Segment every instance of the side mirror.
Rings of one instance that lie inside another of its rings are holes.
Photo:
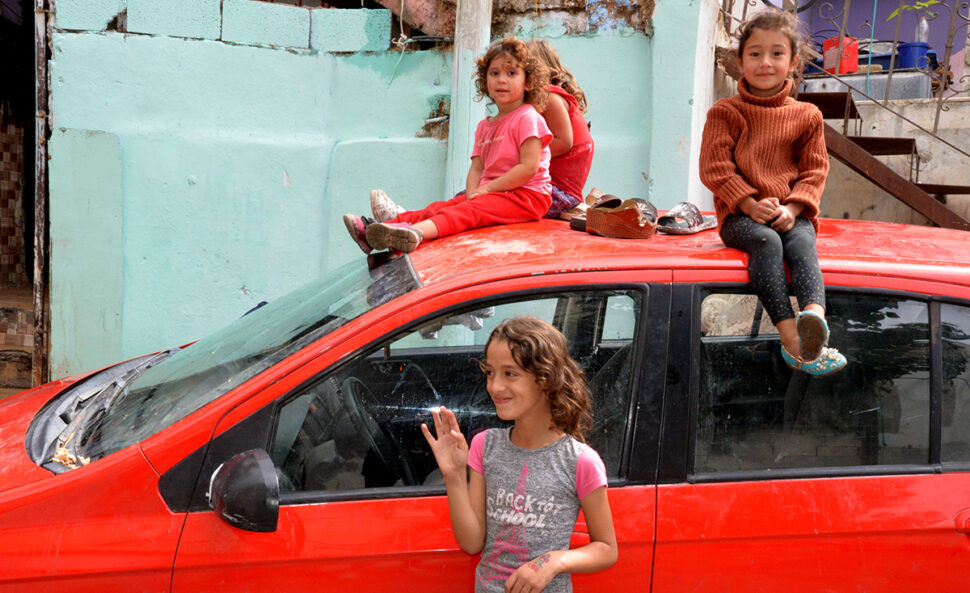
[[[212,474],[207,499],[209,505],[219,517],[232,526],[245,530],[259,532],[272,532],[277,529],[279,510],[280,492],[279,483],[275,468],[267,452],[261,449],[255,449],[240,453],[219,466]]]

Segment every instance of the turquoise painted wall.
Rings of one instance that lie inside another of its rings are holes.
[[[407,208],[445,197],[445,141],[416,136],[442,97],[451,93],[451,55],[444,51],[390,52],[387,11],[313,10],[241,0],[225,0],[218,12],[219,0],[56,0],[51,69],[50,213],[51,223],[51,374],[56,377],[196,339],[231,321],[262,300],[269,300],[348,260],[364,257],[347,237],[339,216],[346,212],[367,212],[369,188],[381,187]],[[639,32],[618,28],[605,33],[577,37],[542,29],[587,91],[592,106],[589,115],[597,149],[588,185],[622,196],[648,196],[662,209],[684,198],[656,190],[681,186],[681,162],[666,142],[681,133],[680,112],[690,121],[687,100],[664,105],[658,116],[658,88],[690,84],[692,73],[671,63],[656,64],[658,45]],[[120,9],[126,10],[127,33],[112,31]],[[652,191],[642,173],[653,179]]]

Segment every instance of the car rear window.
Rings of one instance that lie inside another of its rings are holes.
[[[696,410],[694,473],[805,468],[929,463],[930,335],[928,304],[917,300],[884,295],[835,293],[827,295],[827,318],[831,331],[830,344],[846,355],[848,362],[846,369],[827,377],[814,377],[789,369],[781,357],[778,335],[754,294],[709,294],[702,300],[698,400]],[[953,358],[966,357],[967,341],[952,340]]]

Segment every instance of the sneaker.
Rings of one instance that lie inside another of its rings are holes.
[[[821,353],[816,359],[809,361],[798,360],[782,347],[782,356],[788,366],[794,370],[798,370],[814,376],[824,376],[832,374],[844,368],[847,363],[846,358],[837,349],[828,347],[823,347]]]
[[[365,254],[370,254],[373,249],[366,239],[366,229],[368,225],[364,217],[359,217],[352,214],[344,214],[343,219],[344,223],[351,237]]]
[[[820,356],[829,339],[829,329],[824,317],[812,311],[802,311],[798,316],[796,322],[797,331],[799,338],[799,359],[809,361],[813,361]]]
[[[392,201],[382,189],[375,189],[370,192],[370,202],[373,215],[378,222],[384,222],[396,218],[406,210]]]
[[[392,223],[378,222],[366,227],[366,241],[372,249],[395,249],[407,253],[417,248],[423,240],[423,234],[411,225],[406,223]]]

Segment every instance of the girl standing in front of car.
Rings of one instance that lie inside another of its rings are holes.
[[[426,241],[484,226],[539,220],[551,205],[550,146],[553,136],[538,110],[544,109],[547,98],[548,70],[523,42],[512,36],[492,45],[477,62],[476,85],[479,97],[488,96],[498,113],[479,122],[466,183],[466,192],[446,201],[437,201],[420,210],[402,212],[388,221],[368,223],[363,217],[347,214],[343,219],[350,235],[366,254],[375,249],[391,249],[410,252]]]
[[[828,375],[845,367],[846,359],[835,349],[827,346],[829,331],[824,316],[824,286],[815,246],[820,199],[829,167],[821,112],[813,105],[796,101],[790,97],[802,43],[794,18],[785,12],[766,10],[742,25],[737,59],[743,77],[738,83],[738,95],[716,102],[708,112],[702,140],[700,163],[700,179],[713,192],[721,239],[726,245],[749,253],[749,280],[779,332],[783,359],[792,368],[814,375]],[[785,261],[791,270],[792,290],[802,311],[796,317],[790,303]]]
[[[482,553],[475,575],[475,592],[571,592],[571,572],[598,572],[616,563],[617,545],[606,489],[606,470],[598,454],[585,444],[583,434],[592,424],[589,394],[582,370],[569,354],[565,338],[552,326],[534,317],[517,317],[502,322],[487,340],[482,368],[499,418],[514,423],[511,429],[490,429],[474,436],[469,448],[453,412],[443,408],[433,411],[436,439],[425,424],[421,428],[434,453],[446,485],[452,526],[460,547],[469,554]],[[567,548],[580,508],[584,512],[591,543],[575,549]]]

